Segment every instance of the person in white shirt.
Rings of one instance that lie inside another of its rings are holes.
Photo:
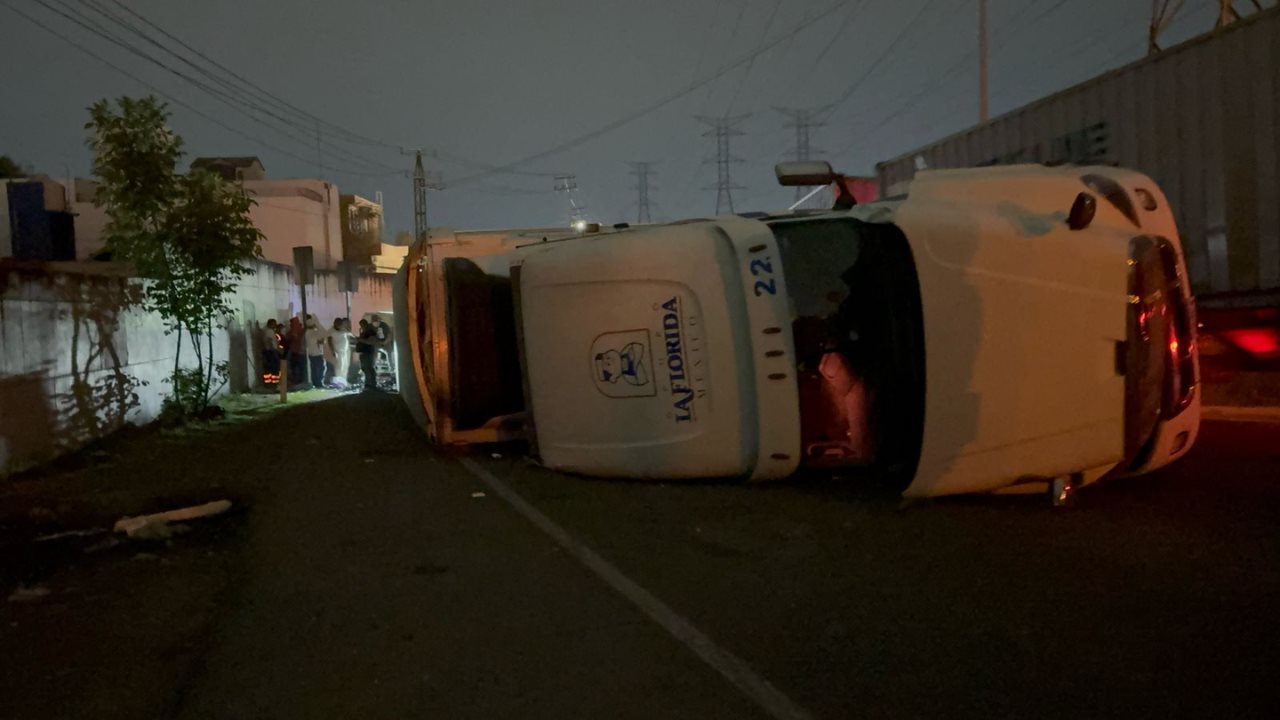
[[[314,315],[308,314],[306,320],[305,343],[309,364],[311,384],[313,388],[319,389],[324,387],[325,364],[324,355],[324,348],[329,334],[319,324]]]
[[[328,372],[327,378],[328,384],[341,389],[346,387],[351,353],[349,331],[347,327],[345,318],[336,318],[332,328],[328,333],[324,346],[324,356]]]

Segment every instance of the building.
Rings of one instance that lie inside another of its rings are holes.
[[[261,162],[255,157],[197,158],[190,167],[207,169],[239,182],[255,203],[250,210],[250,219],[263,235],[261,246],[265,260],[284,265],[293,265],[293,248],[306,245],[313,249],[313,265],[316,270],[334,270],[344,258],[344,245],[349,243],[360,252],[361,266],[372,268],[372,256],[380,254],[382,205],[352,195],[340,196],[337,186],[320,179],[267,179]],[[14,221],[0,223],[0,257],[13,256],[47,260],[100,259],[105,242],[106,212],[94,204],[98,184],[94,180],[77,178],[72,191],[44,175],[18,181],[1,181],[15,188],[0,195],[0,217],[8,218],[13,212],[22,215],[17,245],[25,254],[11,251]],[[9,195],[21,196],[20,203],[10,208]]]
[[[105,227],[108,219],[104,209],[94,204],[98,186],[98,182],[88,179],[74,178],[74,193],[70,196],[72,214],[74,221],[76,236],[76,259],[81,260],[97,259],[103,248],[105,241]]]
[[[359,267],[368,267],[376,265],[375,259],[382,251],[382,238],[383,210],[379,192],[379,200],[375,202],[353,194],[340,195],[340,213],[342,220],[341,234],[343,255],[345,260]]]
[[[206,157],[196,158],[191,165],[191,169],[205,169],[221,175],[224,179],[234,181],[263,180],[266,176],[264,167],[259,158],[251,156],[243,157]]]
[[[376,273],[394,274],[400,269],[409,250],[409,246],[395,245],[380,243],[380,254],[373,256],[372,269]]]
[[[256,203],[249,212],[254,224],[264,236],[261,242],[264,260],[289,265],[293,264],[293,247],[310,246],[313,250],[314,268],[321,270],[332,270],[344,259],[343,236],[338,189],[331,182],[315,179],[299,179],[277,180],[242,180],[242,185]]]
[[[313,248],[314,268],[319,269],[334,269],[343,258],[337,187],[325,181],[312,179],[278,180],[242,180],[242,185],[256,203],[250,210],[250,219],[263,235],[261,243],[264,259],[286,265],[293,265],[293,247],[306,245]],[[76,244],[75,259],[96,259],[104,245],[104,233],[107,220],[105,211],[94,204],[97,182],[76,178],[70,213],[74,218]]]
[[[0,258],[11,257],[23,260],[52,261],[72,260],[76,258],[76,236],[72,213],[68,209],[66,186],[45,175],[34,174],[30,177],[0,180]]]

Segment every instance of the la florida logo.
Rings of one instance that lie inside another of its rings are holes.
[[[609,332],[597,336],[591,346],[591,369],[594,385],[601,394],[611,398],[661,398],[667,405],[665,416],[677,424],[697,422],[698,403],[706,396],[701,333],[694,300],[692,314],[681,296],[673,296],[663,302],[655,302],[652,307],[656,314],[656,323],[652,328]]]
[[[651,397],[657,394],[653,381],[648,329],[603,333],[592,342],[591,355],[593,378],[597,389],[606,396],[616,398]]]
[[[700,397],[706,392],[695,389],[695,381],[701,381],[700,372],[701,359],[691,360],[695,339],[689,336],[680,296],[673,296],[661,305],[661,337],[665,360],[663,364],[671,401],[671,416],[677,424],[696,420],[696,397]]]

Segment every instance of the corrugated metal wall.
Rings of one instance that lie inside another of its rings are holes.
[[[1192,40],[1152,58],[1118,69],[934,144],[877,165],[883,192],[896,195],[914,174],[918,157],[929,169],[1023,162],[1059,162],[1116,164],[1140,170],[1157,180],[1175,207],[1197,293],[1280,289],[1280,10],[1266,10],[1219,33]]]

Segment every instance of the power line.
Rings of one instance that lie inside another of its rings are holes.
[[[173,69],[137,48],[91,19],[78,14],[70,7],[54,7],[44,0],[36,0],[42,7],[87,31],[119,47],[184,80],[218,99],[225,104],[265,126],[280,133],[289,140],[306,145],[310,145],[306,141],[287,132],[282,132],[270,123],[249,114],[236,104],[234,99],[202,82]],[[355,158],[355,162],[365,162],[359,158]],[[366,171],[351,170],[358,174]]]
[[[683,198],[689,195],[689,193],[697,179],[699,169],[706,164],[695,160],[692,165],[679,197]],[[694,82],[700,75],[707,50],[711,46],[710,42],[700,43],[701,50],[693,73],[690,82]],[[739,8],[738,16],[730,36],[728,46],[731,50],[733,41],[737,35],[739,25],[748,3],[743,1]],[[714,92],[714,86],[708,82],[706,91],[699,109],[699,114],[707,114],[707,109]],[[716,26],[720,13],[722,0],[717,0],[714,10],[715,18],[705,35],[711,37]]]
[[[888,58],[894,55],[898,47],[907,36],[908,32],[919,20],[927,9],[933,6],[937,0],[926,0],[916,11],[898,33],[885,51],[862,73],[860,77],[847,87],[845,91],[829,105],[828,116],[833,113],[857,91],[876,71]]]
[[[145,52],[127,40],[108,29],[92,18],[81,13],[60,0],[36,0],[42,7],[155,66],[181,79],[248,118],[294,142],[306,145],[311,144],[301,136],[310,134],[313,128],[309,126],[303,126],[264,107],[249,98],[234,95],[236,88],[230,86],[230,92],[221,90],[170,66],[162,60]],[[185,62],[186,60],[103,8],[93,6],[94,10],[110,21]],[[377,171],[394,170],[388,166],[381,166],[337,146],[332,146],[334,152],[346,156],[348,162],[355,162]],[[253,114],[244,106],[273,118],[284,125],[284,129],[268,120]],[[56,8],[49,1],[59,4]]]
[[[754,67],[755,61],[758,55],[751,58],[748,62],[730,103],[723,114],[727,116],[732,113],[741,95],[741,93],[749,78]],[[778,12],[782,4],[782,0],[774,0],[773,8],[767,20],[757,46],[758,47],[764,43],[768,36],[768,32],[772,27]]]
[[[722,66],[708,76],[690,83],[627,115],[623,116],[600,127],[547,149],[499,166],[495,170],[478,173],[458,179],[453,185],[468,183],[498,172],[505,171],[559,154],[627,125],[636,120],[658,110],[709,83],[714,81],[824,19],[853,0],[841,0],[812,18],[804,21],[748,54]]]
[[[355,131],[327,120],[280,97],[227,66],[118,0],[106,0],[137,20],[230,78],[213,71],[154,39],[149,32],[103,6],[102,0],[79,0],[103,16],[193,69],[226,91],[218,94],[225,101],[237,102],[275,119],[301,134],[321,133],[320,142],[331,151],[376,170],[386,170],[396,174],[404,173],[401,169],[373,160],[362,154],[356,154],[330,140],[400,151],[404,152],[405,146]],[[450,161],[487,169],[495,166],[446,151],[432,151],[432,156],[441,156]],[[506,174],[549,177],[550,173],[514,171]],[[207,92],[209,88],[185,76],[181,77]],[[253,120],[271,127],[259,117]]]
[[[977,55],[977,49],[973,48],[967,52],[955,63],[934,80],[923,85],[893,112],[886,116],[869,130],[855,132],[852,141],[831,156],[834,158],[843,157],[856,145],[915,107],[938,88],[954,84],[954,80],[970,65]],[[1003,49],[1011,38],[1019,36],[1016,20],[1035,7],[1036,2],[1026,6],[994,34],[999,41],[992,50],[997,52]],[[1023,27],[1033,26],[1055,12],[1066,4],[1067,0],[1058,0],[1021,26]]]
[[[397,150],[402,149],[403,145],[398,145],[364,135],[327,121],[322,118],[272,94],[233,70],[189,44],[118,0],[108,0],[113,4],[154,30],[240,82],[246,87],[256,92],[267,101],[299,114],[328,128],[331,133],[337,133],[346,136],[350,141]]]
[[[147,88],[158,95],[179,106],[184,108],[207,121],[252,142],[287,156],[309,163],[310,159],[257,138],[206,113],[192,105],[168,93],[89,49],[22,10],[16,7],[8,0],[0,0],[0,4],[4,5],[19,16],[107,67]],[[369,173],[343,169],[346,174],[384,177],[392,173]]]
[[[849,25],[866,4],[866,0],[856,7],[851,9],[837,30],[820,52],[814,62],[815,66],[820,65],[843,34]],[[810,76],[810,83],[813,77]]]

